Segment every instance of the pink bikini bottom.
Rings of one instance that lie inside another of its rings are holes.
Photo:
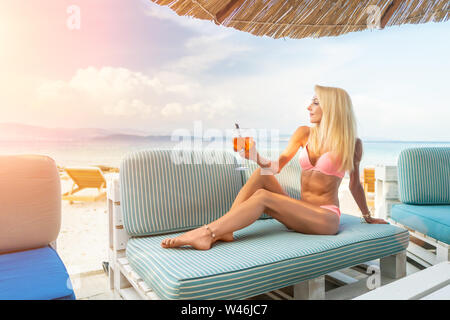
[[[333,205],[321,205],[323,206],[319,206],[321,207],[332,211],[338,214],[339,218],[341,214],[339,208],[337,206]]]

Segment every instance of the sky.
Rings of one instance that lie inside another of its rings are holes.
[[[333,37],[298,39],[276,39],[260,37],[205,21],[177,15],[168,8],[159,6],[148,0],[59,0],[17,0],[0,2],[0,122],[12,122],[49,127],[129,128],[150,133],[170,133],[180,128],[192,130],[196,121],[201,121],[204,128],[231,129],[237,121],[242,127],[277,129],[283,134],[291,134],[300,125],[311,125],[307,109],[313,95],[315,84],[344,88],[350,95],[358,123],[358,135],[364,139],[414,140],[425,141],[450,141],[450,112],[448,95],[450,67],[450,22],[395,26],[380,30],[369,30]],[[70,10],[74,4],[79,11]]]

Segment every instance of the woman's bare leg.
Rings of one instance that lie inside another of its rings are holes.
[[[277,180],[274,175],[261,175],[261,168],[257,168],[252,174],[245,184],[241,189],[235,199],[230,209],[234,209],[234,208],[248,199],[259,189],[265,189],[272,192],[282,194],[288,196],[288,195]],[[218,237],[216,240],[227,241],[233,241],[233,233],[231,232]]]
[[[214,242],[211,232],[215,234],[217,239],[224,235],[241,229],[251,224],[258,219],[262,211],[269,212],[273,217],[281,222],[287,227],[295,231],[308,234],[324,234],[331,235],[337,232],[339,224],[339,218],[336,213],[304,201],[291,198],[287,196],[271,192],[264,189],[260,189],[251,196],[251,197],[232,209],[225,215],[209,224],[209,230],[202,227],[195,229],[175,238],[167,239],[163,240],[162,246],[166,248],[171,247],[176,247],[184,245],[190,245],[197,249],[209,249]]]
[[[261,175],[261,169],[257,168],[252,174],[245,184],[241,189],[231,207],[229,212],[233,211],[239,206],[248,200],[257,190],[262,189],[288,196],[276,178],[272,175]],[[215,241],[224,241],[229,242],[234,240],[233,235],[233,231],[243,228],[243,227],[235,229],[230,232],[221,234],[216,236]],[[163,247],[168,246],[173,246],[175,243],[168,243],[169,239],[165,239],[163,242]],[[210,231],[203,228],[203,235],[207,237],[211,237]],[[256,219],[250,218],[250,224],[256,220],[263,211],[262,209]],[[266,208],[266,211],[269,215],[272,211],[268,208]],[[237,214],[242,211],[238,210]],[[191,232],[197,230],[197,229],[190,231]]]
[[[210,230],[202,227],[189,231],[177,237],[165,239],[161,243],[164,248],[173,247],[178,247],[184,245],[190,245],[197,249],[204,250],[209,249],[214,242],[220,239],[225,235],[230,234],[249,225],[259,218],[260,214],[265,209],[262,203],[260,197],[252,196],[220,218],[214,221],[208,225]],[[211,232],[216,233],[216,239],[213,239]]]
[[[265,189],[272,192],[282,194],[288,196],[274,175],[261,175],[261,168],[257,168],[252,174],[245,184],[240,190],[234,201],[230,210],[241,203],[248,199],[259,189]]]

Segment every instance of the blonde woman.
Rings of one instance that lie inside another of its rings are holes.
[[[185,233],[177,237],[164,239],[160,245],[165,248],[188,245],[201,250],[208,250],[215,241],[233,241],[233,232],[251,224],[259,218],[263,211],[282,223],[288,228],[301,233],[321,235],[333,235],[338,232],[340,216],[338,190],[344,174],[348,170],[350,177],[349,188],[367,223],[388,223],[383,220],[372,218],[368,209],[363,188],[360,182],[359,167],[363,151],[362,140],[356,137],[356,122],[350,97],[346,91],[340,88],[328,87],[316,85],[312,102],[307,108],[310,114],[310,122],[316,125],[312,127],[301,126],[294,132],[286,148],[279,157],[278,161],[271,161],[260,156],[254,147],[249,154],[242,156],[257,162],[260,167],[254,171],[246,184],[242,187],[229,211],[218,219],[204,226]],[[299,159],[302,168],[301,179],[301,200],[290,198],[275,177],[301,148]]]

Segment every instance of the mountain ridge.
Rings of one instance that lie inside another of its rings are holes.
[[[10,122],[0,123],[0,141],[91,141],[114,141],[159,140],[170,139],[172,136],[166,133],[152,133],[137,129],[121,128],[106,129],[98,128],[64,128],[60,127],[54,128]],[[450,141],[445,141],[425,140],[421,141],[403,140],[394,140],[384,139],[377,137],[370,138],[364,137],[360,137],[364,142],[375,143],[379,142],[406,143],[414,142],[419,143],[433,142],[438,143],[447,143]],[[280,141],[287,141],[290,136],[289,134],[280,134]]]

